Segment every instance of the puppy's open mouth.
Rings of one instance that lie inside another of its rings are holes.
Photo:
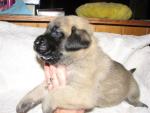
[[[58,62],[60,59],[62,55],[62,53],[56,51],[52,52],[51,51],[47,51],[47,52],[40,54],[39,52],[38,55],[44,62],[51,64],[54,64]]]

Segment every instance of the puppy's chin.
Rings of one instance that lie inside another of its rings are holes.
[[[62,54],[60,53],[55,53],[54,55],[54,53],[50,55],[44,55],[38,54],[38,57],[46,63],[51,64],[57,64],[61,58]]]

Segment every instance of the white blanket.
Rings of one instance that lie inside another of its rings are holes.
[[[44,75],[43,70],[37,61],[35,53],[33,50],[33,42],[36,37],[44,32],[45,29],[19,26],[5,22],[0,22],[0,90],[0,113],[15,113],[15,109],[16,105],[21,98],[30,90],[38,84],[44,80]],[[136,68],[134,76],[138,83],[140,87],[141,92],[141,96],[140,100],[149,106],[150,106],[150,90],[149,92],[150,86],[150,46],[148,46],[150,43],[150,35],[141,36],[137,36],[121,35],[109,33],[95,33],[95,35],[98,39],[99,44],[103,49],[111,58],[121,63],[128,69]],[[150,113],[150,108],[134,107],[125,102],[123,102],[117,106],[102,109],[96,108],[91,113]],[[39,106],[29,112],[30,113],[42,113],[40,104]]]

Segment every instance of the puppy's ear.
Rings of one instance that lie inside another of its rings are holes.
[[[84,49],[88,48],[91,42],[91,40],[90,35],[86,32],[88,31],[77,29],[74,25],[72,28],[71,34],[67,39],[65,46],[65,49],[68,51],[78,51],[76,50]]]

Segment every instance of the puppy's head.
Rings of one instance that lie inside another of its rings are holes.
[[[74,16],[65,16],[63,17],[59,17],[50,22],[50,23],[45,33],[41,35],[38,37],[37,38],[34,43],[34,48],[35,50],[44,61],[51,64],[55,64],[61,62],[67,58],[76,57],[74,56],[82,57],[77,55],[82,52],[82,54],[84,54],[83,50],[84,51],[90,47],[92,40],[92,38],[91,38],[93,34],[92,33],[91,27],[88,22],[88,21],[80,17]]]

